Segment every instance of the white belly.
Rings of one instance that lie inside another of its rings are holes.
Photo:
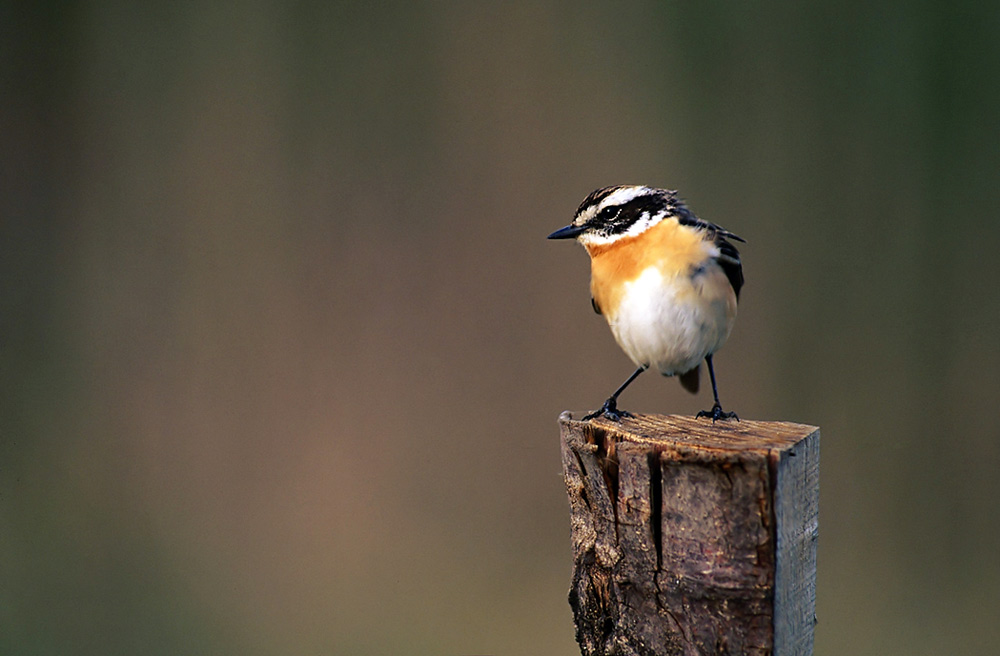
[[[666,279],[655,266],[648,268],[637,278],[625,286],[625,291],[614,317],[607,317],[616,341],[637,366],[647,366],[658,370],[665,375],[681,374],[695,368],[705,357],[719,350],[729,336],[736,314],[735,295],[722,269],[713,263],[695,277],[685,276]]]

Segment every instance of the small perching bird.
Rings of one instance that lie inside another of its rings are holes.
[[[739,251],[728,239],[744,242],[740,237],[693,214],[678,197],[676,192],[643,186],[621,185],[596,190],[582,202],[571,224],[548,235],[549,239],[574,238],[584,246],[591,259],[591,295],[594,310],[605,317],[618,344],[638,367],[598,410],[583,418],[589,419],[602,415],[616,421],[630,414],[617,408],[617,398],[640,373],[651,367],[666,376],[678,376],[683,387],[694,394],[698,391],[701,360],[707,361],[715,403],[710,411],[699,411],[697,417],[720,419],[738,418],[735,413],[723,411],[717,392],[712,356],[726,342],[735,321],[743,277]]]

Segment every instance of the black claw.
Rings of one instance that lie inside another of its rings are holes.
[[[615,399],[609,398],[600,409],[583,417],[584,421],[592,419],[599,416],[603,416],[613,421],[618,422],[624,417],[635,417],[632,413],[617,408]]]
[[[699,411],[696,416],[696,418],[709,417],[713,420],[713,423],[718,420],[723,419],[735,419],[739,422],[739,418],[735,412],[724,412],[720,404],[715,403],[710,411]]]

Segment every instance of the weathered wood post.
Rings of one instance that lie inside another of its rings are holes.
[[[584,656],[641,656],[716,654],[807,655],[812,653],[815,603],[816,548],[818,521],[819,428],[800,424],[743,420],[719,422],[680,416],[640,415],[614,423],[603,418],[578,422],[566,411],[560,417],[563,469],[570,505],[574,569],[569,599],[574,615],[577,640]]]

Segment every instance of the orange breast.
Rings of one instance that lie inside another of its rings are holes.
[[[602,313],[610,320],[615,316],[623,293],[625,284],[634,280],[645,270],[651,266],[656,266],[665,278],[689,275],[692,269],[707,258],[710,247],[700,231],[679,224],[675,218],[664,220],[637,236],[624,238],[610,244],[587,246],[592,266],[591,293]]]

